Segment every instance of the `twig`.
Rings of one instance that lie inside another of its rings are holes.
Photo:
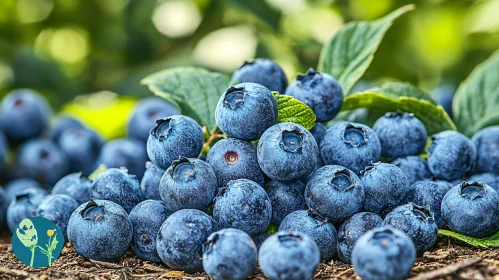
[[[113,263],[104,262],[90,259],[89,261],[94,264],[95,264],[100,267],[109,268],[118,269],[123,268],[123,266]]]
[[[445,267],[425,273],[419,275],[411,278],[408,280],[429,280],[454,273],[462,269],[473,265],[483,260],[481,259],[483,258],[472,258],[474,259],[469,259],[459,263],[449,265]]]
[[[5,274],[15,276],[21,276],[25,277],[29,276],[29,273],[21,270],[9,269],[4,268],[0,268],[0,275],[3,274]]]

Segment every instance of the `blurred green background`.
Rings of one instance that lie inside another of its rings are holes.
[[[44,94],[56,110],[79,95],[109,90],[120,95],[142,97],[151,95],[147,88],[139,84],[140,80],[150,73],[169,67],[184,65],[199,66],[229,74],[246,60],[255,57],[269,57],[276,60],[285,70],[289,79],[311,67],[316,67],[322,44],[331,36],[337,27],[348,21],[376,19],[403,5],[414,3],[417,9],[397,20],[384,39],[371,66],[362,80],[375,83],[392,78],[411,83],[429,91],[444,83],[459,85],[475,66],[499,47],[499,0],[481,1],[464,0],[454,1],[433,0],[419,1],[388,0],[189,0],[83,0],[0,0],[0,96],[12,89],[23,87],[33,88]],[[97,103],[109,95],[102,94]]]

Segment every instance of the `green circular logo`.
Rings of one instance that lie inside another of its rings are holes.
[[[12,237],[12,248],[15,255],[21,262],[28,266],[35,268],[41,268],[49,266],[58,258],[64,245],[64,236],[60,229],[51,221],[42,217],[33,217],[22,220],[16,229]]]

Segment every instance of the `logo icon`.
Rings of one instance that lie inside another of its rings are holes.
[[[40,268],[49,266],[58,258],[64,245],[64,236],[60,229],[51,221],[42,217],[32,217],[22,220],[16,229],[12,237],[12,246],[15,256],[24,264],[34,268]]]

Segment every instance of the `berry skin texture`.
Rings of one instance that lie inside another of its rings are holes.
[[[72,117],[66,116],[62,117],[60,117],[56,119],[56,120],[51,127],[50,132],[50,138],[54,143],[58,143],[61,135],[64,132],[73,128],[85,128],[85,126],[78,120]]]
[[[51,114],[49,106],[45,99],[32,90],[26,89],[19,89],[11,92],[5,96],[0,104],[0,128],[3,132],[10,142],[21,142],[40,136],[47,127]]]
[[[7,209],[9,205],[9,201],[7,193],[5,192],[3,188],[0,188],[0,232],[6,225],[6,215]]]
[[[199,159],[191,159],[183,157],[174,161],[166,171],[161,179],[159,187],[159,192],[162,200],[166,205],[169,211],[174,212],[183,209],[196,209],[206,211],[212,202],[216,194],[218,188],[217,179],[215,173],[209,164]]]
[[[352,261],[354,270],[359,277],[365,280],[381,280],[388,279],[399,280],[406,279],[414,264],[416,256],[416,250],[414,245],[409,236],[403,232],[390,226],[386,226],[378,228],[372,229],[360,237],[354,247],[352,254]]]
[[[61,149],[49,140],[35,139],[24,143],[21,147],[17,156],[19,168],[21,173],[25,174],[25,177],[34,179],[43,184],[46,184],[51,186],[68,173],[69,169],[69,165],[68,158]]]
[[[81,205],[74,211],[69,220],[67,231],[69,241],[78,254],[82,255],[86,259],[110,262],[118,260],[127,250],[131,243],[133,235],[133,229],[132,224],[125,210],[119,205],[111,201],[105,200],[92,200]]]
[[[367,166],[374,162],[379,161],[381,150],[379,139],[373,130],[365,125],[348,122],[338,122],[329,128],[326,132],[321,145],[320,154],[325,165],[341,165],[353,171],[358,174]]]
[[[453,118],[452,105],[453,100],[456,90],[455,86],[451,85],[447,84],[449,85],[443,85],[435,89],[432,94],[436,100],[444,109],[447,113],[451,119]]]
[[[252,236],[258,234],[265,232],[270,224],[272,215],[272,209],[270,200],[264,189],[259,185],[251,180],[243,179],[230,181],[225,188],[221,188],[218,195],[215,200],[215,205],[213,211],[213,219],[218,222],[221,228],[234,228],[242,230]]]
[[[302,182],[300,180],[292,182],[281,182],[273,180],[266,183],[266,191],[270,199],[272,207],[272,218],[271,223],[275,225],[279,226],[285,217],[292,212],[299,210],[305,210],[307,207],[305,202],[304,193],[306,185]]]
[[[230,180],[245,179],[250,179],[263,186],[264,182],[264,176],[258,164],[256,146],[249,142],[232,138],[223,139],[215,143],[208,153],[206,160],[206,162],[211,165],[217,176],[219,188],[225,186]]]
[[[182,156],[190,158],[196,158],[200,154],[204,140],[204,136],[200,126],[195,120],[189,117],[181,115],[175,115],[165,118],[156,119],[156,125],[150,132],[147,142],[147,153],[151,161],[158,167],[166,170],[172,163],[175,160]]]
[[[358,239],[365,233],[372,229],[382,226],[383,220],[380,216],[374,213],[366,212],[361,212],[354,215],[345,221],[340,227],[338,231],[338,255],[339,259],[345,263],[350,264],[352,263],[352,251]]]
[[[263,172],[272,179],[280,181],[292,181],[304,178],[310,174],[316,166],[318,160],[318,148],[315,140],[310,132],[300,125],[289,122],[283,122],[275,125],[266,130],[259,141],[257,149],[258,162]]]
[[[165,118],[174,115],[180,115],[180,110],[175,105],[164,99],[157,97],[150,97],[141,100],[135,108],[127,123],[127,130],[128,136],[146,143],[148,139],[149,131],[156,126],[156,119],[161,118]]]
[[[156,238],[161,226],[171,213],[163,202],[158,200],[145,200],[134,207],[130,213],[129,217],[133,227],[132,249],[139,258],[149,261],[159,263],[161,260],[156,249]]]
[[[93,172],[96,160],[97,160],[104,142],[102,138],[94,131],[86,128],[82,128],[72,127],[63,132],[60,136],[58,143],[62,151],[67,155],[70,166],[70,172],[82,172],[87,175],[89,175]]]
[[[5,168],[7,157],[8,151],[9,149],[7,140],[2,132],[0,130],[0,172],[3,172],[4,167]]]
[[[467,137],[460,133],[455,131],[444,131],[432,136],[432,145],[429,149],[428,165],[431,172],[436,178],[441,180],[452,181],[457,179],[464,178],[466,173],[472,171],[477,155],[475,145]]]
[[[158,167],[151,162],[146,162],[146,171],[145,171],[140,184],[141,191],[145,197],[145,199],[162,200],[159,192],[159,185],[162,177],[165,172],[166,171]]]
[[[52,190],[52,194],[64,194],[69,196],[76,200],[79,205],[86,202],[90,200],[92,191],[92,182],[80,172],[67,175],[59,180],[56,184]]]
[[[499,196],[497,192],[484,183],[476,182],[464,182],[453,187],[443,198],[441,207],[442,217],[448,227],[455,232],[474,237],[486,237],[499,231]]]
[[[384,226],[389,225],[398,229],[406,233],[412,240],[415,246],[417,255],[423,255],[424,252],[429,250],[433,247],[437,240],[438,227],[434,219],[429,206],[419,206],[411,202],[411,203],[399,206],[389,213],[385,218],[383,222]]]
[[[438,228],[443,228],[445,224],[441,216],[441,206],[442,200],[445,195],[453,186],[450,182],[435,180],[425,180],[423,181],[419,181],[413,184],[407,196],[407,202],[412,202],[418,205],[427,205],[430,207],[430,211],[433,215]]]
[[[361,211],[365,201],[365,194],[364,187],[359,177],[352,171],[337,165],[329,165],[321,168],[316,171],[313,176],[308,182],[305,191],[305,199],[308,206],[321,216],[326,218],[333,223],[344,222],[347,218]]]
[[[257,249],[253,241],[249,235],[239,229],[226,228],[211,234],[203,247],[203,268],[208,275],[215,280],[243,280],[253,273],[257,263]]]
[[[67,232],[67,228],[70,217],[73,212],[80,204],[74,199],[67,195],[63,194],[50,194],[45,197],[38,207],[37,211],[37,215],[45,218],[55,223],[62,231],[66,241],[68,241]]]
[[[127,168],[130,173],[136,175],[140,180],[145,170],[145,164],[147,160],[147,155],[146,148],[143,142],[134,139],[125,138],[113,140],[108,142],[102,147],[98,161],[94,168],[97,168],[99,164],[103,164],[108,168],[119,168],[123,167]]]
[[[191,209],[184,209],[176,212],[169,216],[162,225],[158,233],[156,241],[156,246],[158,254],[163,262],[172,269],[179,270],[183,270],[189,273],[199,272],[203,270],[203,265],[201,260],[202,256],[202,245],[210,235],[217,230],[217,226],[211,217],[199,210]]]
[[[408,183],[407,177],[401,169],[393,165],[384,163],[375,163],[372,165],[367,167],[362,173],[361,181],[364,187],[366,197],[363,211],[375,213],[383,217],[396,207],[404,203],[408,192],[410,191],[410,186]]]
[[[408,181],[410,185],[418,181],[430,179],[432,175],[430,171],[426,160],[417,156],[407,156],[405,157],[401,157],[394,160],[391,164],[396,166],[403,170],[407,177]]]
[[[376,121],[373,128],[379,139],[381,146],[381,156],[388,158],[396,158],[404,156],[417,155],[423,152],[425,146],[427,141],[427,132],[425,127],[422,122],[411,113],[407,113],[398,111],[394,113],[387,113]]]
[[[92,198],[98,200],[108,200],[118,204],[122,207],[129,213],[132,209],[134,207],[144,199],[140,191],[139,183],[136,176],[129,174],[125,168],[117,169],[119,168],[110,168],[98,175],[92,183]]]
[[[340,85],[338,83],[333,77],[327,74],[315,71],[310,68],[306,74],[298,74],[295,80],[291,82],[285,92],[285,95],[290,95],[303,102],[313,110],[316,116],[318,122],[326,122],[334,118],[339,111],[343,102],[343,92]]]
[[[499,175],[492,173],[481,173],[479,174],[471,175],[468,181],[472,182],[475,181],[480,181],[485,183],[497,192],[499,193]]]
[[[38,207],[43,200],[47,193],[41,189],[30,188],[17,193],[14,199],[10,203],[7,209],[7,224],[10,231],[14,233],[16,228],[21,221],[26,218],[32,217],[36,215],[36,211]]]
[[[319,148],[321,144],[324,137],[325,132],[327,131],[327,127],[321,123],[320,122],[316,122],[314,126],[310,131],[315,139],[318,146]]]
[[[271,236],[267,233],[265,232],[263,233],[252,236],[253,242],[254,240],[255,245],[257,248],[258,251],[259,249],[265,240]]]
[[[491,127],[488,127],[479,131],[472,137],[472,141],[476,148],[477,153],[476,170],[474,170],[478,173],[484,173],[488,172],[495,173],[499,173],[499,126],[495,126]]]
[[[276,100],[271,91],[262,85],[254,83],[241,83],[229,88],[223,93],[218,102],[215,112],[215,116],[216,122],[221,131],[231,137],[243,140],[250,141],[258,139],[267,129],[276,123],[278,114],[278,109]]]
[[[297,232],[278,232],[266,240],[259,249],[259,260],[260,266],[265,276],[273,280],[281,279],[294,280],[311,279],[320,261],[320,253],[319,248],[312,238],[305,234]]]
[[[306,234],[315,241],[319,248],[321,260],[328,260],[334,257],[337,249],[337,233],[334,225],[311,211],[303,210],[299,210],[291,213],[284,218],[279,228],[279,232],[300,232]]]
[[[45,194],[48,192],[46,190],[42,188],[40,184],[34,180],[30,179],[17,179],[8,183],[5,187],[5,191],[7,195],[7,198],[9,203],[13,200],[15,200],[17,194],[24,191],[28,189],[34,189]]]
[[[284,93],[288,84],[288,80],[284,72],[278,64],[273,61],[269,59],[264,59],[260,58],[250,61],[246,62],[238,69],[233,73],[232,78],[233,81],[238,81],[242,83],[248,82],[255,83],[262,85],[272,91],[276,91],[280,93]]]

